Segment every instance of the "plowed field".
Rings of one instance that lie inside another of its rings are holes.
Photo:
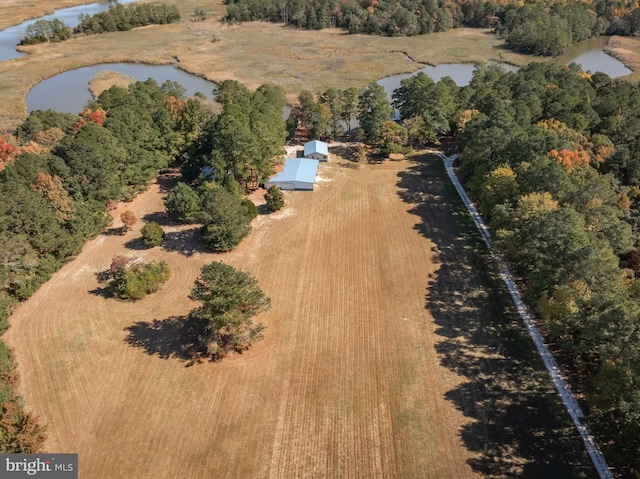
[[[499,348],[477,347],[478,368],[466,370],[463,354],[475,340],[453,334],[451,328],[472,327],[485,295],[463,290],[467,283],[440,284],[456,272],[468,279],[475,274],[465,255],[453,207],[446,200],[445,181],[431,164],[427,177],[410,161],[392,162],[355,169],[346,160],[321,165],[315,192],[287,192],[287,205],[278,213],[257,217],[250,236],[232,254],[216,255],[203,251],[192,236],[195,230],[166,222],[167,248],[142,249],[138,242],[140,224],[124,237],[110,230],[87,244],[78,258],[64,267],[13,315],[6,342],[15,349],[25,404],[48,425],[47,451],[79,453],[81,478],[434,478],[511,477],[529,472],[536,478],[569,460],[561,446],[520,448],[518,442],[540,441],[519,436],[512,444],[503,444],[505,435],[491,429],[496,426],[487,397],[496,392],[475,382],[489,368],[499,373],[506,360]],[[187,297],[201,265],[218,259],[256,275],[263,290],[272,298],[272,310],[256,318],[267,326],[264,340],[245,353],[228,357],[221,362],[190,365],[183,357],[182,319],[194,305]],[[106,268],[114,254],[168,261],[174,274],[160,291],[136,303],[120,302],[106,296],[94,273]],[[140,218],[162,219],[164,189],[171,179],[164,179],[126,206]],[[545,386],[526,392],[531,397],[553,397],[553,389]],[[544,444],[555,445],[555,430],[542,431]],[[443,250],[449,246],[460,252],[457,265]],[[420,215],[426,205],[438,206],[428,221]],[[511,401],[519,387],[516,381],[501,399]],[[570,428],[560,434],[575,453]],[[442,300],[448,287],[452,301]],[[465,297],[475,294],[467,307]],[[519,430],[506,422],[508,431]]]

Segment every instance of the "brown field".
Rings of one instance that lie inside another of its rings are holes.
[[[633,70],[633,73],[624,78],[637,82],[640,78],[640,39],[633,37],[627,37],[613,36],[604,50],[609,54],[621,61],[629,68]]]
[[[275,214],[258,216],[251,235],[232,254],[216,255],[201,250],[190,228],[170,224],[163,217],[162,195],[171,179],[165,177],[127,206],[140,218],[159,220],[168,231],[167,248],[141,249],[138,229],[121,237],[111,229],[87,244],[76,260],[68,264],[14,313],[5,341],[15,349],[25,402],[48,426],[47,451],[79,453],[81,478],[368,478],[591,477],[588,461],[516,318],[500,305],[505,303],[486,282],[486,267],[474,268],[475,247],[448,186],[433,156],[412,161],[386,162],[357,169],[345,159],[321,166],[316,192],[287,192],[287,207]],[[254,274],[272,301],[273,309],[257,318],[266,325],[266,339],[241,355],[233,355],[218,363],[189,364],[184,355],[189,342],[180,322],[194,305],[186,298],[201,265],[219,259]],[[133,304],[107,298],[95,277],[115,254],[168,261],[174,274],[161,291]]]
[[[115,85],[122,88],[127,88],[136,81],[135,78],[117,72],[109,71],[102,71],[93,77],[90,81],[88,87],[94,97],[97,97],[104,91]]]

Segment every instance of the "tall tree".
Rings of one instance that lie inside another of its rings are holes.
[[[270,308],[270,300],[259,287],[256,279],[245,273],[221,262],[214,262],[202,267],[200,277],[196,280],[189,298],[202,302],[201,306],[192,311],[190,315],[203,323],[203,328],[205,332],[203,339],[208,352],[214,360],[220,359],[230,352],[247,350],[254,341],[262,339],[263,324],[254,324],[251,318],[260,313],[266,311]]]
[[[215,187],[207,192],[203,200],[203,215],[204,223],[201,230],[201,236],[206,245],[214,251],[219,252],[229,251],[235,248],[240,242],[251,230],[251,218],[242,204],[241,198],[222,187]]]
[[[361,91],[359,95],[358,118],[363,136],[368,143],[373,139],[374,133],[383,123],[391,118],[393,114],[393,109],[390,104],[386,93],[383,87],[376,82],[372,82]]]
[[[341,119],[346,123],[348,131],[351,131],[351,123],[357,115],[358,111],[358,99],[359,93],[358,89],[354,87],[350,87],[342,92],[341,97],[342,97],[341,106],[342,106]]]
[[[109,200],[119,198],[123,186],[121,175],[125,168],[127,157],[127,153],[120,145],[117,139],[109,130],[90,121],[82,127],[75,136],[66,138],[56,149],[55,153],[62,157],[73,172],[74,177],[86,198],[94,199],[105,203]]]

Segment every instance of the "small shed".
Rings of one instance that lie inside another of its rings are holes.
[[[302,158],[290,158],[285,160],[284,168],[282,171],[271,178],[265,183],[265,189],[275,185],[284,190],[313,190],[319,161],[314,159]]]
[[[310,158],[325,162],[328,161],[329,155],[328,147],[327,143],[318,140],[314,140],[304,144],[304,158]]]

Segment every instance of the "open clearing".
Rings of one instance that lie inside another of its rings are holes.
[[[81,477],[146,478],[354,478],[593,477],[587,458],[517,321],[498,306],[499,294],[485,288],[483,268],[473,268],[474,249],[441,169],[430,156],[418,162],[400,161],[356,168],[344,160],[321,165],[316,191],[287,193],[287,206],[279,213],[257,217],[252,234],[232,253],[217,255],[200,250],[190,227],[172,225],[163,219],[162,196],[171,179],[163,179],[127,206],[138,217],[162,221],[168,233],[167,248],[140,249],[138,228],[122,237],[110,230],[88,243],[76,260],[68,264],[14,313],[5,341],[15,349],[25,402],[48,426],[47,451],[79,453]],[[218,363],[190,364],[183,359],[184,341],[180,321],[194,305],[186,298],[201,265],[219,259],[254,274],[272,301],[273,309],[257,318],[266,325],[266,339],[242,355],[233,355]],[[174,273],[160,291],[135,304],[106,298],[94,273],[106,268],[114,254],[168,261]]]

